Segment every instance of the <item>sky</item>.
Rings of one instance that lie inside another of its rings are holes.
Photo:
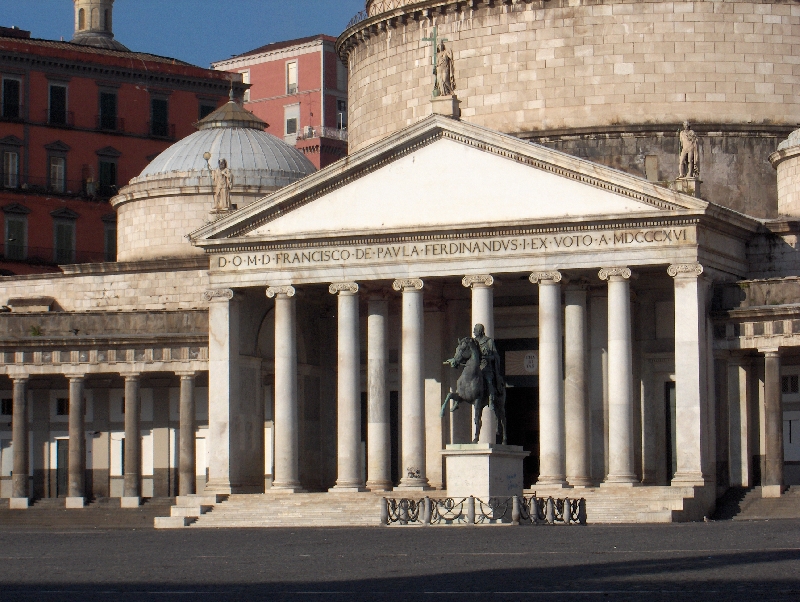
[[[324,33],[338,37],[353,16],[365,7],[365,0],[116,0],[114,7],[114,37],[132,50],[176,58],[197,65],[208,67],[212,61],[222,60],[270,43]],[[34,38],[71,40],[74,28],[74,10],[72,0],[0,0],[0,26],[16,26],[29,31]]]

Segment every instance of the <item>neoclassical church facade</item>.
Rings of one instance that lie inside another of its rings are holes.
[[[800,483],[800,390],[797,230],[799,140],[791,131],[791,107],[777,110],[777,98],[750,98],[765,117],[749,129],[726,114],[717,141],[696,100],[667,99],[619,126],[608,104],[624,112],[627,101],[609,96],[599,107],[527,113],[501,91],[515,89],[523,104],[540,100],[538,88],[513,85],[499,46],[535,54],[516,64],[516,77],[550,78],[546,48],[564,48],[543,33],[561,24],[622,13],[641,23],[643,41],[687,13],[658,2],[368,2],[367,12],[341,35],[338,46],[350,69],[350,156],[316,173],[301,154],[263,131],[266,125],[232,101],[199,123],[199,130],[158,157],[113,200],[119,219],[118,263],[67,266],[59,276],[0,278],[3,402],[1,495],[20,508],[36,497],[63,497],[72,508],[94,497],[119,497],[126,506],[152,496],[324,492],[364,495],[394,490],[395,497],[447,495],[444,448],[472,440],[470,411],[439,412],[459,373],[443,363],[476,323],[484,324],[502,356],[507,384],[508,440],[525,448],[523,487],[543,493],[574,489],[599,507],[604,499],[628,499],[627,521],[690,519],[708,515],[727,488],[761,486],[764,496],[779,496],[787,484]],[[790,2],[693,2],[692,31],[717,18],[735,33],[756,19],[798,33],[800,16]],[[431,36],[452,44],[458,97],[432,97]],[[686,119],[699,134],[700,178],[678,179],[678,124]],[[210,170],[225,158],[233,175],[230,210],[216,208]],[[738,160],[765,176],[754,197],[743,181],[716,177]],[[570,54],[587,66],[612,40]],[[480,441],[494,445],[494,426],[487,412]],[[682,58],[699,73],[713,59]],[[564,131],[543,130],[544,115]],[[780,72],[784,56],[775,55],[771,71]]]

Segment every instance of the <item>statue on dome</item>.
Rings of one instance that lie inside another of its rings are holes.
[[[456,85],[454,73],[454,62],[452,50],[445,47],[444,39],[439,44],[436,68],[436,81],[438,96],[450,96],[456,91]]]
[[[682,129],[679,134],[680,146],[679,173],[679,179],[690,178],[699,178],[699,165],[698,138],[696,134],[690,127],[688,121],[684,121]]]
[[[218,165],[218,169],[211,170],[214,187],[214,211],[229,211],[232,209],[231,196],[231,189],[233,185],[233,174],[225,159],[220,159]]]

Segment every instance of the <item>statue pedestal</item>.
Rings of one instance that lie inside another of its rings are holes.
[[[699,178],[689,177],[684,178],[679,178],[670,183],[670,188],[677,192],[700,198],[700,189],[702,182]]]
[[[431,100],[433,114],[440,115],[455,119],[460,119],[460,102],[455,94],[449,96],[445,96],[433,97]]]
[[[449,444],[442,453],[445,458],[447,493],[449,497],[458,498],[472,496],[485,500],[491,497],[507,498],[516,495],[521,497],[523,490],[523,459],[530,454],[520,446],[479,443],[477,444]]]

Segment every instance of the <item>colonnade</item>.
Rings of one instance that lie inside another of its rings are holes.
[[[539,288],[539,358],[540,486],[591,485],[590,418],[588,395],[588,350],[587,285],[579,279],[570,283],[559,270],[532,273],[528,279]],[[361,464],[360,406],[359,286],[356,282],[332,283],[328,291],[338,297],[337,479],[332,491],[388,490],[391,486],[386,349],[388,312],[386,291],[368,291],[367,348],[368,467],[365,482]],[[706,357],[707,352],[705,293],[707,286],[700,263],[671,265],[667,271],[674,279],[676,305],[682,313],[675,323],[677,396],[678,470],[672,482],[676,485],[704,485],[709,472],[702,439],[707,409]],[[608,284],[607,344],[608,356],[608,470],[603,485],[628,486],[638,483],[634,462],[634,382],[631,329],[631,270],[626,267],[602,268],[597,276]],[[398,489],[428,489],[425,461],[425,411],[423,353],[424,321],[422,279],[397,279],[391,288],[402,296],[401,394],[402,474]],[[285,286],[268,288],[267,295],[275,300],[275,459],[274,488],[299,491],[295,288]],[[469,275],[462,280],[472,293],[472,323],[483,323],[489,336],[494,334],[492,275]],[[495,426],[492,415],[486,415],[480,440],[493,443]],[[566,303],[562,309],[562,287]]]
[[[80,508],[84,506],[86,495],[86,466],[85,391],[86,375],[67,375],[69,395],[68,430],[69,445],[66,508]],[[125,382],[124,404],[125,410],[124,485],[121,503],[123,507],[135,507],[141,503],[142,480],[141,447],[141,400],[140,393],[141,373],[122,373]],[[29,497],[29,443],[27,419],[28,415],[27,392],[29,377],[13,377],[12,441],[13,455],[12,490],[12,506],[26,508]],[[196,493],[195,384],[196,372],[176,373],[180,378],[179,480],[179,494],[184,495]]]

